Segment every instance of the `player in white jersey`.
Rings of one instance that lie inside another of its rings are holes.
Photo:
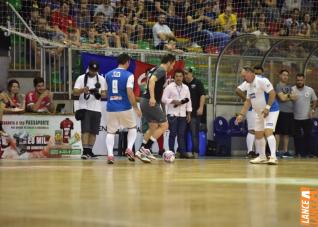
[[[279,106],[276,100],[276,94],[271,83],[267,78],[261,77],[256,76],[253,69],[249,67],[243,67],[241,74],[243,78],[247,83],[247,98],[241,111],[239,115],[236,120],[238,123],[242,121],[244,117],[250,106],[254,109],[256,113],[255,124],[255,138],[256,136],[255,145],[256,149],[260,156],[249,161],[254,164],[268,163],[269,164],[277,164],[276,151],[276,141],[272,131],[274,131],[279,113]],[[264,136],[266,136],[271,151],[271,155],[268,161],[265,154],[266,142]]]
[[[257,154],[253,151],[253,147],[255,138],[255,116],[256,114],[252,107],[250,107],[246,115],[248,131],[248,133],[246,137],[247,151],[248,152],[247,155],[249,158],[256,158],[257,156]],[[246,98],[246,94],[247,88],[248,83],[245,81],[239,85],[236,89],[236,93],[245,103]]]
[[[248,152],[247,157],[252,158],[256,158],[258,155],[253,149],[255,138],[255,120],[256,114],[252,107],[251,106],[246,115],[248,131],[247,138],[246,136],[247,152]],[[247,84],[247,82],[245,81],[239,85],[236,89],[236,93],[245,103],[246,98]],[[260,66],[254,66],[254,71],[256,75],[262,77],[264,72],[264,69]]]

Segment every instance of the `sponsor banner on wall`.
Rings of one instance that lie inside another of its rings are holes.
[[[76,121],[74,115],[42,115],[23,114],[19,115],[3,115],[3,127],[6,133],[6,134],[1,135],[0,140],[1,149],[0,156],[5,159],[26,159],[35,158],[56,157],[60,157],[64,155],[80,155],[82,148],[81,141],[80,122]]]

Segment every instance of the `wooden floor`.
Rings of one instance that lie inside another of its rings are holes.
[[[151,164],[131,163],[123,159],[119,160],[113,165],[107,165],[104,160],[87,161],[77,160],[55,160],[10,161],[0,160],[0,227],[8,227],[19,226],[28,227],[92,226],[123,227],[146,227],[150,226],[175,227],[203,227],[207,226],[234,227],[239,226],[246,227],[299,226],[300,208],[299,200],[300,186],[318,187],[318,159],[296,159],[280,160],[279,166],[257,165],[250,165],[246,159],[219,159],[177,160],[172,164],[165,163],[161,160],[155,161]]]

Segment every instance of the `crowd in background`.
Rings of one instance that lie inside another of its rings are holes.
[[[140,48],[137,42],[147,40],[152,42],[155,49],[170,49],[169,41],[175,41],[178,48],[178,38],[188,38],[192,47],[201,47],[205,50],[212,45],[222,48],[232,38],[243,33],[252,33],[256,35],[311,37],[318,37],[318,19],[317,14],[318,2],[311,0],[242,0],[238,1],[230,0],[163,0],[159,1],[155,0],[66,0],[62,1],[56,0],[34,0],[30,1],[22,1],[21,15],[26,19],[37,34],[46,38],[78,46],[94,48],[101,47],[132,48]],[[169,28],[171,33],[168,37],[161,37],[155,31],[156,22]],[[158,46],[158,39],[163,45]]]

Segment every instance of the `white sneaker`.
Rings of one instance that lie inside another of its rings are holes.
[[[270,156],[268,162],[269,165],[277,165],[278,164],[277,159],[278,158]]]
[[[144,155],[146,155],[147,158],[151,160],[157,160],[157,158],[151,153],[150,149],[147,149],[143,147],[141,147],[140,150]]]
[[[135,157],[136,157],[140,160],[145,163],[151,163],[151,160],[147,158],[147,156],[143,153],[139,151],[136,151],[135,153]]]
[[[255,164],[267,164],[268,162],[267,158],[265,157],[258,157],[253,159],[252,160],[251,158],[250,163]]]

